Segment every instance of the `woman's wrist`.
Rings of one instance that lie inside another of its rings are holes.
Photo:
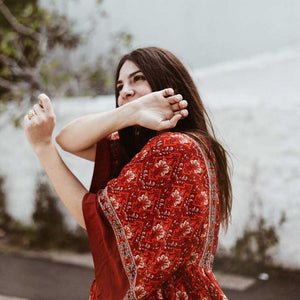
[[[56,150],[56,148],[52,140],[51,140],[47,142],[41,142],[43,143],[36,144],[32,146],[33,150],[37,156],[41,159],[43,159],[44,155],[46,158],[50,151]]]
[[[120,115],[120,119],[122,123],[119,129],[125,128],[131,126],[138,125],[139,115],[139,105],[138,101],[133,100],[135,101],[130,102],[119,107],[118,108]]]

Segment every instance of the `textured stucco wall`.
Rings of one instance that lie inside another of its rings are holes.
[[[195,72],[194,76],[204,101],[207,106],[218,135],[224,142],[231,153],[234,165],[233,176],[233,186],[234,198],[232,216],[232,224],[229,228],[227,235],[221,234],[220,245],[228,250],[242,234],[245,228],[254,224],[257,217],[263,215],[267,225],[274,225],[280,239],[279,244],[271,251],[275,264],[300,269],[300,243],[299,236],[300,204],[299,200],[300,190],[300,127],[299,123],[300,115],[300,56],[296,49],[272,55],[266,55],[250,60],[218,66]],[[0,174],[6,177],[7,206],[10,213],[16,218],[28,223],[33,209],[34,188],[35,178],[41,167],[26,140],[22,129],[16,129],[9,125],[0,130]],[[57,117],[56,131],[77,116],[97,111],[106,110],[114,106],[113,96],[94,99],[56,99],[54,104]],[[78,177],[88,188],[92,173],[93,163],[62,153],[63,158]],[[277,225],[284,211],[287,220],[281,227]]]

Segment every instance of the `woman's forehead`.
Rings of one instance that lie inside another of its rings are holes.
[[[139,67],[133,62],[129,60],[126,60],[124,64],[122,66],[119,73],[119,77],[118,80],[120,80],[124,79],[124,77],[126,78],[131,74],[139,70]]]

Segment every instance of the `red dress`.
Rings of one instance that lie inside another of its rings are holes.
[[[181,133],[165,132],[151,139],[137,155],[123,168],[118,177],[106,182],[111,176],[111,171],[115,164],[114,153],[104,150],[112,148],[108,145],[117,141],[103,140],[96,153],[106,156],[101,167],[97,161],[97,155],[93,183],[99,173],[103,172],[102,181],[98,180],[99,191],[95,193],[96,184],[92,185],[91,192],[85,195],[83,201],[83,211],[95,266],[95,280],[92,286],[90,299],[178,299],[182,300],[193,299],[227,299],[218,284],[212,272],[212,265],[217,246],[220,220],[218,189],[214,167],[205,149],[189,136]]]

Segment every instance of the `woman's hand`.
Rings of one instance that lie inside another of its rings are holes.
[[[171,88],[169,88],[164,90],[151,93],[140,98],[130,103],[131,105],[135,105],[137,114],[136,119],[136,125],[155,130],[159,131],[171,128],[174,128],[179,120],[188,116],[188,111],[186,108],[188,104],[186,100],[183,100],[183,98],[180,94],[174,95],[174,90]]]
[[[80,182],[72,173],[64,163],[61,158],[52,140],[52,135],[55,124],[55,115],[49,98],[44,94],[38,95],[39,103],[34,105],[32,110],[24,117],[24,126],[27,138],[33,149],[37,155],[56,191],[58,195],[68,210],[81,226],[85,228],[85,224],[82,211],[82,200],[87,191],[85,187]]]
[[[52,135],[55,124],[56,118],[52,107],[50,99],[44,94],[40,94],[38,97],[39,101],[39,104],[35,104],[32,111],[24,117],[24,127],[27,138],[32,147],[35,152],[38,152],[42,147],[52,145]]]

